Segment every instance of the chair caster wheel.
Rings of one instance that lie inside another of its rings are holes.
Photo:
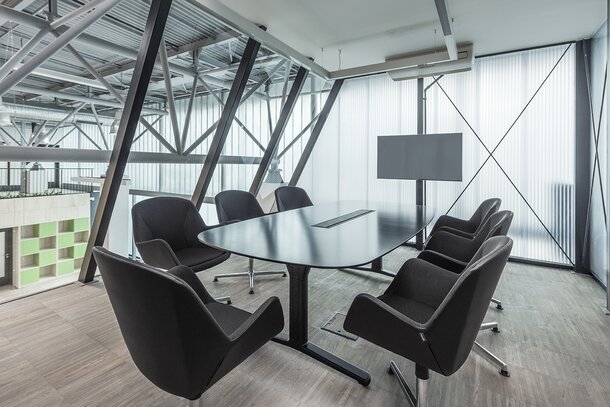
[[[506,377],[510,377],[510,373],[506,370],[502,369],[499,373],[503,376]]]
[[[249,294],[254,294],[254,290],[251,289],[249,292]]]
[[[389,368],[387,370],[388,374],[393,375],[394,375],[394,373],[391,367],[387,367]]]
[[[500,333],[500,332],[499,328],[495,327],[496,328],[493,328],[490,330],[494,333]]]
[[[499,305],[496,305],[496,309],[500,310],[504,310],[503,306],[501,304],[497,304]]]
[[[229,299],[227,302],[227,305],[231,305],[232,303],[231,299],[230,301]]]
[[[214,278],[213,281],[214,282],[218,282],[218,278]]]
[[[287,274],[285,273],[281,276],[283,277],[287,277]]]

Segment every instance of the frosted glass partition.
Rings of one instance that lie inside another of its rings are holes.
[[[413,134],[417,132],[416,102],[417,92],[416,81],[394,82],[386,75],[346,80],[299,184],[310,193],[314,202],[345,200],[369,200],[383,202],[415,202],[415,181],[391,180],[377,179],[377,136],[392,134]]]
[[[607,216],[608,180],[605,172],[608,167],[607,152],[608,152],[606,106],[607,105],[605,84],[607,49],[607,24],[604,24],[591,41],[591,57],[589,85],[592,110],[591,136],[590,173],[592,190],[587,223],[588,228],[585,240],[585,258],[589,259],[589,268],[591,272],[602,284],[607,285],[608,271],[608,249]]]
[[[574,183],[575,79],[574,48],[571,44],[477,59],[473,72],[445,76],[427,92],[427,132],[442,132],[459,131],[464,133],[464,181],[460,183],[427,183],[427,203],[436,206],[440,214],[447,213],[460,217],[469,217],[480,202],[489,197],[502,198],[502,208],[509,209],[515,213],[510,235],[515,239],[512,255],[544,261],[571,264],[574,257]],[[494,153],[490,159],[488,150]]]
[[[474,70],[466,73],[445,76],[428,90],[426,96],[426,132],[431,133],[463,132],[464,182],[427,182],[427,204],[436,207],[438,216],[447,212],[454,216],[469,217],[480,202],[489,197],[501,197],[504,207],[516,212],[511,234],[515,241],[513,255],[537,260],[570,264],[574,249],[574,51],[567,45],[477,59]],[[394,82],[386,75],[349,80],[345,83],[300,184],[309,191],[314,202],[351,199],[415,203],[415,181],[376,179],[377,136],[389,134],[414,134],[417,129],[416,105],[417,97],[416,81]],[[507,135],[494,153],[497,164],[491,158],[482,168],[470,185],[466,187],[489,155],[484,146],[491,150]],[[432,83],[432,79],[426,79],[426,86]]]
[[[515,217],[511,234],[515,241],[513,255],[531,259],[570,264],[574,255],[574,183],[575,75],[573,46],[563,45],[552,47],[477,59],[473,71],[443,77],[426,92],[426,130],[430,133],[463,133],[463,182],[427,182],[427,203],[437,208],[437,215],[447,213],[467,218],[482,199],[497,195],[503,200],[503,207],[515,211]],[[417,130],[417,81],[394,82],[385,74],[346,81],[299,183],[311,196],[313,201],[362,200],[415,203],[415,181],[376,179],[377,135],[415,134]],[[200,164],[129,164],[126,173],[132,177],[132,188],[191,195],[201,169]],[[268,105],[271,113],[271,121],[275,126],[281,106],[282,83],[271,87],[270,98],[252,97],[238,109],[237,117],[266,148],[270,136]],[[286,149],[323,106],[330,84],[308,80],[278,150]],[[248,189],[256,171],[256,165],[223,164],[217,167],[208,197],[226,189]],[[196,97],[187,145],[198,137],[221,116],[220,106],[208,95]],[[238,125],[232,125],[223,154],[262,157],[263,152]],[[309,137],[311,127],[280,158],[280,168],[283,179],[288,181]],[[164,152],[163,148],[149,133],[135,142],[134,151]],[[87,139],[68,137],[62,143],[65,147],[94,148]],[[216,216],[213,205],[203,205],[202,214],[207,223],[215,224]],[[170,117],[163,117],[154,126],[163,134],[171,134]],[[188,101],[178,100],[179,122],[183,121]],[[192,153],[206,154],[211,140],[210,136]],[[94,173],[104,173],[106,165],[83,163],[83,167],[95,169]],[[85,131],[95,134],[95,126],[83,125]],[[490,160],[486,149],[493,150],[502,139]],[[432,83],[432,78],[425,80],[426,87]]]

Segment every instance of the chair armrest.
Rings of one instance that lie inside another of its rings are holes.
[[[448,226],[442,226],[437,229],[435,233],[442,231],[443,231],[462,237],[470,239],[474,239],[474,233],[467,232],[462,230],[458,229]]]
[[[446,231],[440,231],[432,235],[425,247],[425,250],[429,250],[441,253],[452,258],[466,262],[470,261],[477,248],[474,247],[474,240],[452,234]]]
[[[449,227],[470,233],[474,232],[477,226],[468,220],[464,220],[447,215],[441,215],[434,224],[431,234],[435,233],[439,228],[444,227]]]
[[[232,342],[243,341],[249,342],[253,341],[268,340],[282,331],[284,327],[284,317],[282,307],[279,298],[274,296],[269,298],[235,331],[231,334],[229,338]]]
[[[427,262],[454,273],[461,273],[466,267],[468,263],[461,261],[431,250],[424,250],[418,255],[418,259],[424,260]]]
[[[180,263],[175,254],[167,242],[161,239],[155,239],[137,243],[135,243],[145,263],[149,265],[167,270],[180,264]]]
[[[404,346],[405,343],[412,341],[425,342],[420,334],[425,333],[425,326],[409,318],[372,295],[363,293],[356,296],[349,309],[344,324],[344,329],[367,340],[392,351],[397,351]]]
[[[459,277],[459,275],[421,259],[417,258],[411,258],[403,265],[390,285],[386,290],[386,294],[398,295],[402,297],[409,298],[436,308],[440,305]]]

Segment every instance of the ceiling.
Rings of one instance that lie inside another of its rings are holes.
[[[256,0],[220,0],[227,6],[255,23],[265,25],[268,32],[307,56],[315,58],[316,62],[330,70],[360,66],[384,61],[387,57],[445,46],[433,0]],[[476,55],[495,53],[591,37],[606,19],[606,0],[446,0],[449,16],[453,19],[452,30],[457,43],[474,42]]]

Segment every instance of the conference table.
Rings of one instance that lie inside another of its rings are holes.
[[[326,269],[352,268],[376,261],[412,238],[430,223],[434,215],[434,210],[425,206],[352,201],[343,201],[280,212],[207,230],[198,235],[199,240],[205,244],[227,252],[271,262],[285,264],[289,273],[289,334],[276,337],[274,341],[300,351],[354,379],[366,387],[371,381],[367,372],[308,341],[308,277],[311,268]]]

